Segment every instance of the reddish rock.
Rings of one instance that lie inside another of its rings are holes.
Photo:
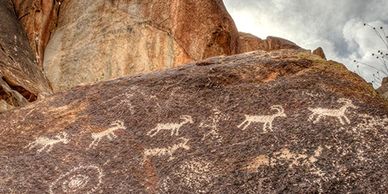
[[[247,33],[240,32],[239,35],[239,45],[240,53],[248,52],[258,50],[262,50],[269,51],[283,49],[301,49],[299,46],[292,42],[288,40],[282,38],[269,36],[267,39],[263,40],[251,34]]]
[[[320,47],[319,47],[312,52],[312,53],[316,55],[321,57],[322,59],[326,60],[326,57],[324,52],[322,48]]]
[[[377,92],[383,96],[384,98],[388,99],[388,77],[387,77],[385,78],[384,78],[381,85],[377,90]]]
[[[45,52],[44,69],[55,91],[65,90],[79,84],[91,83],[133,74],[153,71],[176,66],[190,61],[194,61],[217,55],[230,55],[238,52],[238,33],[233,21],[220,0],[178,0],[158,1],[154,0],[148,1],[89,1],[67,0],[61,6],[57,28],[53,34]]]
[[[0,16],[1,20],[0,25],[0,112],[11,109],[11,108],[25,105],[29,102],[35,101],[40,96],[44,96],[51,93],[51,89],[47,80],[37,65],[34,54],[29,45],[28,39],[22,27],[19,23],[15,14],[12,2],[9,0],[2,0],[0,3]]]
[[[57,19],[57,15],[59,10],[60,2],[59,0],[13,0],[14,6],[19,20],[27,34],[31,47],[35,53],[38,65],[42,68],[43,63],[44,51],[47,44],[50,38],[51,33],[52,33],[56,26]]]
[[[341,64],[324,60],[310,53],[290,50],[268,52],[260,51],[228,57],[218,57],[166,71],[132,77],[127,77],[72,89],[19,109],[0,114],[0,193],[101,193],[385,193],[388,189],[387,174],[388,116],[388,105],[369,85],[358,76],[350,72]]]

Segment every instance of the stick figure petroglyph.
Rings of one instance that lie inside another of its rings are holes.
[[[66,132],[62,132],[54,137],[54,138],[43,137],[39,137],[34,141],[27,145],[25,148],[27,148],[30,150],[33,148],[38,147],[40,146],[41,148],[36,151],[39,153],[46,149],[46,152],[47,153],[48,153],[52,150],[53,146],[59,143],[67,144],[71,141],[69,140],[68,139],[68,135]],[[49,148],[47,149],[45,148]]]
[[[222,138],[219,133],[218,124],[220,121],[221,120],[225,120],[230,118],[228,117],[223,114],[217,109],[213,109],[213,114],[209,119],[204,122],[200,123],[199,127],[211,129],[211,130],[204,135],[202,139],[202,141],[209,137],[212,139],[214,139],[219,142],[223,141],[222,140]]]
[[[156,135],[162,130],[167,130],[171,131],[171,136],[173,136],[175,134],[177,136],[179,135],[179,131],[182,126],[189,123],[194,123],[192,117],[188,115],[184,115],[179,118],[183,120],[183,121],[179,123],[158,123],[156,127],[152,129],[148,132],[147,133],[148,136],[152,137]]]
[[[183,137],[181,138],[177,139],[181,141],[181,143],[175,144],[171,146],[163,148],[159,148],[147,149],[144,151],[144,158],[155,156],[162,156],[166,155],[169,156],[169,161],[174,159],[174,157],[172,155],[179,149],[189,150],[190,148],[187,144],[189,140],[190,139],[184,138]]]
[[[337,102],[342,103],[344,103],[345,104],[341,107],[337,109],[316,108],[307,108],[312,112],[313,112],[310,116],[308,120],[310,121],[314,121],[312,122],[315,123],[319,122],[322,117],[326,117],[326,116],[330,117],[334,117],[337,118],[342,125],[345,125],[345,121],[344,123],[343,118],[346,122],[346,123],[350,124],[350,120],[348,118],[345,114],[346,110],[349,108],[357,109],[358,107],[354,105],[353,104],[351,100],[343,98],[341,98],[337,100]],[[315,116],[317,116],[315,120],[314,119]]]
[[[112,140],[117,137],[114,133],[116,131],[120,129],[126,130],[125,129],[127,128],[124,126],[124,122],[120,120],[114,122],[110,125],[113,126],[103,131],[96,133],[92,133],[91,135],[93,140],[91,144],[89,145],[89,149],[91,148],[95,148],[98,144],[102,138],[106,137],[110,140]]]
[[[266,133],[267,131],[267,129],[271,131],[272,131],[272,124],[275,118],[280,117],[287,117],[287,116],[284,112],[284,110],[282,106],[280,105],[274,105],[270,107],[272,111],[273,110],[276,110],[277,112],[277,113],[270,115],[245,115],[245,119],[239,126],[238,124],[238,128],[241,128],[242,126],[242,130],[244,130],[248,127],[249,127],[251,123],[264,123],[263,128],[263,132]]]

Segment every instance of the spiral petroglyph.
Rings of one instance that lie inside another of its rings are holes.
[[[99,167],[92,165],[87,166],[81,166],[77,167],[66,173],[60,176],[50,185],[49,190],[49,194],[58,193],[92,193],[96,191],[100,186],[102,182],[103,172]]]

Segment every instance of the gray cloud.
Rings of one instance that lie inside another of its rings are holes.
[[[278,36],[288,39],[307,49],[314,49],[318,47],[323,47],[328,58],[344,63],[351,70],[356,71],[368,81],[374,80],[373,74],[376,70],[363,66],[358,67],[353,62],[354,59],[372,64],[377,62],[373,58],[369,57],[374,50],[380,49],[384,46],[371,29],[363,26],[364,22],[388,28],[388,0],[324,0],[326,1],[317,0],[224,0],[227,8],[234,19],[240,31],[249,32],[263,38],[269,35]]]

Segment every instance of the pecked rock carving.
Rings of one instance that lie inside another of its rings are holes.
[[[242,123],[238,125],[238,128],[242,128],[243,131],[253,123],[263,123],[263,133],[265,133],[268,131],[266,130],[272,131],[272,124],[276,117],[287,117],[287,116],[284,112],[284,110],[282,106],[280,105],[273,105],[272,107],[271,105],[271,110],[275,110],[278,112],[277,113],[270,115],[245,115],[245,119]]]
[[[124,122],[120,120],[114,122],[110,125],[113,126],[103,131],[96,133],[92,133],[91,136],[93,140],[91,144],[89,145],[89,149],[92,148],[96,148],[99,142],[105,137],[109,139],[110,140],[112,140],[118,137],[113,133],[116,131],[121,129],[125,130],[127,128],[124,126]]]
[[[311,121],[313,121],[313,123],[318,123],[322,117],[333,117],[337,118],[342,125],[346,124],[345,123],[349,124],[351,123],[347,116],[345,114],[346,110],[349,108],[357,109],[358,107],[354,106],[351,100],[342,98],[338,100],[339,103],[343,103],[345,104],[341,107],[337,109],[317,108],[307,108],[312,112],[313,112],[310,116],[308,120]],[[315,119],[314,121],[314,117],[316,117]],[[344,118],[345,122],[343,120]]]
[[[62,132],[62,133],[57,135],[53,138],[43,137],[39,137],[34,141],[27,145],[25,148],[27,148],[30,150],[37,147],[41,147],[36,151],[39,153],[46,149],[46,152],[49,153],[55,145],[60,143],[67,144],[71,141],[68,139],[68,135],[66,132]]]
[[[162,130],[166,130],[171,132],[171,136],[176,135],[174,136],[178,136],[179,135],[179,131],[182,126],[186,124],[190,124],[194,123],[192,117],[188,115],[184,115],[180,117],[183,121],[179,123],[161,123],[157,124],[157,126],[149,131],[147,133],[148,136],[152,137],[156,135]]]

